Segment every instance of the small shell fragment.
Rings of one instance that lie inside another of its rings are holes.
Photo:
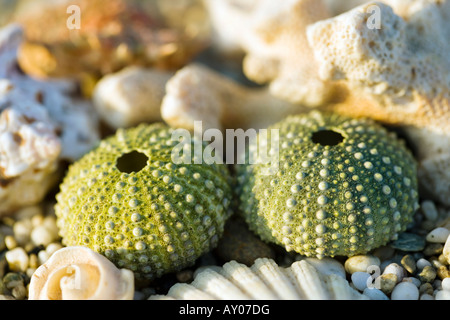
[[[29,289],[29,300],[129,300],[133,299],[134,293],[134,277],[133,272],[127,269],[118,269],[107,258],[96,252],[88,248],[79,246],[61,248],[57,251],[42,265],[36,270],[32,276]]]
[[[277,265],[274,260],[266,258],[258,258],[251,267],[232,261],[226,263],[219,269],[215,267],[206,268],[199,272],[191,284],[178,283],[171,287],[166,296],[160,294],[150,296],[149,300],[195,300],[199,299],[228,300],[238,300],[242,299],[253,300],[335,300],[368,299],[368,297],[360,293],[351,287],[346,279],[337,274],[331,273],[326,274],[322,273],[306,260],[296,261],[290,267],[284,268]]]

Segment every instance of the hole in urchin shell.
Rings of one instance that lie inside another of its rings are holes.
[[[332,130],[319,130],[321,131],[314,132],[312,135],[312,140],[314,143],[318,143],[322,145],[323,146],[334,146],[342,142],[344,139],[343,135],[339,133]]]
[[[148,158],[146,155],[140,152],[136,151],[132,151],[123,155],[117,159],[116,166],[121,172],[127,173],[136,172],[136,173],[143,169],[147,164]]]

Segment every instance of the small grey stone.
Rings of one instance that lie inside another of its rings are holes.
[[[431,266],[431,262],[430,262],[427,260],[423,258],[420,258],[422,259],[417,260],[416,265],[419,270],[421,270],[426,266]]]
[[[420,299],[418,300],[435,300],[433,296],[434,295],[427,294],[429,293],[425,293],[420,295]]]
[[[398,239],[394,241],[390,244],[393,248],[404,251],[415,252],[421,251],[425,248],[426,242],[424,238],[423,237],[416,234],[404,232],[404,233],[399,234]]]
[[[437,220],[438,216],[439,215],[436,207],[433,201],[427,200],[426,200],[421,203],[421,210],[427,219],[433,221]]]
[[[351,278],[352,282],[356,289],[360,290],[358,291],[363,291],[367,286],[367,280],[372,276],[366,272],[354,272],[351,276]]]
[[[396,285],[392,292],[391,296],[391,300],[418,300],[419,298],[419,290],[413,283],[409,282],[400,282],[400,283]]]
[[[370,298],[372,300],[389,300],[389,297],[384,293],[380,290],[375,288],[366,288],[365,290],[364,288],[363,294]]]

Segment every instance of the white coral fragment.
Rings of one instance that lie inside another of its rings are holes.
[[[23,40],[23,32],[20,26],[12,24],[0,29],[0,202],[0,215],[6,214],[25,206],[35,204],[42,200],[46,193],[56,182],[59,166],[61,160],[76,160],[89,150],[98,142],[99,138],[96,116],[90,109],[87,101],[74,98],[72,94],[76,88],[75,83],[61,80],[55,81],[42,81],[30,77],[19,70],[17,66],[17,51]]]
[[[29,291],[29,300],[129,300],[133,299],[134,293],[134,276],[132,271],[125,269],[119,269],[110,261],[102,255],[88,248],[79,246],[67,247],[58,250],[42,265],[33,273],[30,284]]]
[[[114,129],[133,126],[143,122],[150,122],[161,121],[160,107],[165,91],[165,85],[171,76],[173,72],[130,66],[116,73],[108,75],[102,78],[96,86],[93,93],[93,102],[102,120]]]
[[[208,0],[206,2],[214,29],[216,33],[220,48],[224,47],[229,50],[239,48],[246,53],[243,65],[244,73],[252,80],[258,83],[269,85],[271,94],[292,103],[301,104],[309,106],[317,106],[328,100],[333,87],[318,78],[316,62],[306,39],[306,27],[312,23],[330,17],[328,10],[322,1],[312,0],[288,0],[280,2],[269,0],[252,1],[244,0]]]
[[[233,81],[225,76],[199,64],[190,64],[179,70],[166,84],[166,92],[161,105],[161,116],[169,125],[190,130],[194,130],[195,121],[202,121],[203,130],[209,129],[248,128],[260,129],[265,127],[278,119],[280,120],[290,114],[302,111],[302,107],[290,103],[277,98],[264,88],[248,88]]]
[[[398,0],[387,0],[380,2],[369,2],[333,18],[320,21],[307,27],[308,40],[318,64],[320,78],[324,81],[341,84],[341,101],[326,107],[331,110],[353,116],[370,117],[390,125],[400,126],[418,154],[420,183],[424,190],[435,199],[444,204],[450,204],[450,179],[449,175],[450,157],[449,151],[450,137],[450,52],[450,23],[450,1],[425,0],[402,1]]]
[[[322,300],[369,299],[351,287],[348,281],[341,276],[333,273],[325,274],[321,273],[311,264],[304,260],[295,262],[288,268],[279,267],[272,259],[264,258],[258,258],[251,267],[232,261],[225,263],[221,269],[213,268],[207,268],[199,272],[191,284],[176,284],[169,290],[167,295],[153,295],[148,299],[157,300],[173,299],[188,300],[202,299],[231,300],[245,299],[254,300]]]

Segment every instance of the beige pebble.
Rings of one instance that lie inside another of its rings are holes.
[[[380,267],[380,259],[374,256],[370,255],[357,255],[352,257],[351,257],[346,260],[344,265],[346,273],[352,274],[355,272],[368,272],[372,274],[373,270],[369,270],[367,269]]]
[[[15,213],[14,215],[15,219],[19,220],[28,219],[32,219],[34,216],[43,214],[42,213],[42,209],[41,207],[37,205],[32,205],[34,206],[30,206],[22,208]]]
[[[40,225],[32,230],[31,234],[31,238],[34,244],[38,245],[42,245],[46,246],[55,240],[56,240],[56,238],[53,231],[45,225]]]
[[[8,263],[9,267],[12,271],[21,271],[25,272],[28,266],[29,262],[29,258],[27,254],[23,248],[22,247],[18,247],[13,249],[6,252],[5,257]]]
[[[18,244],[22,246],[29,242],[30,238],[30,234],[32,230],[32,224],[30,219],[22,219],[13,224],[13,228],[14,236]]]
[[[43,264],[49,259],[50,255],[46,250],[40,250],[38,253],[38,260],[39,264]]]
[[[11,250],[17,247],[18,245],[16,239],[11,235],[7,235],[4,240],[6,247],[9,250]]]
[[[434,243],[445,243],[450,234],[450,230],[446,228],[440,227],[433,229],[432,231],[428,233],[426,237],[426,241]]]
[[[397,283],[397,276],[394,274],[390,273],[388,274],[384,274],[380,276],[380,290],[381,290],[386,294],[390,294],[394,288]]]
[[[45,249],[49,256],[53,254],[55,252],[63,247],[60,243],[56,242],[52,242],[54,243],[50,243]]]

